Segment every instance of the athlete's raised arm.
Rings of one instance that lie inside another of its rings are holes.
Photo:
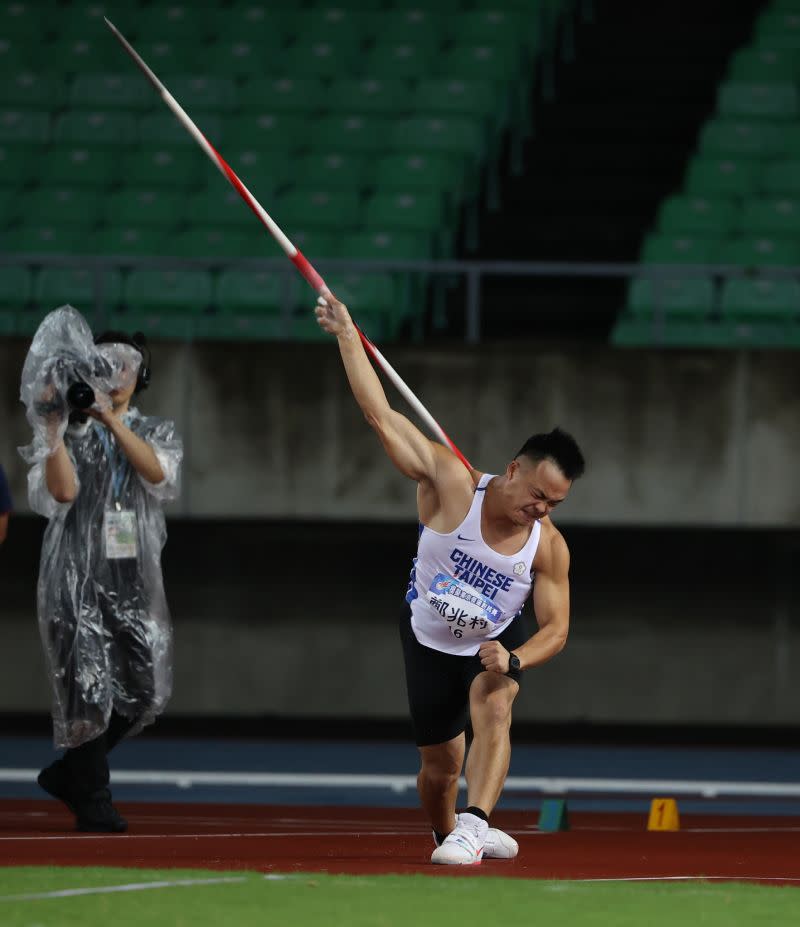
[[[344,366],[353,394],[368,422],[380,439],[389,457],[400,472],[418,482],[436,482],[437,472],[443,457],[455,459],[451,452],[428,438],[404,416],[390,406],[380,380],[367,356],[355,326],[345,305],[331,296],[319,297],[315,312],[320,326],[327,332],[336,336]]]

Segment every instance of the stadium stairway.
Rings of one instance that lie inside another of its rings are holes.
[[[500,209],[487,208],[481,218],[478,248],[461,250],[465,257],[492,260],[634,262],[661,199],[679,187],[687,158],[695,146],[698,130],[713,111],[719,83],[731,53],[750,36],[754,20],[765,4],[759,0],[682,0],[670,3],[642,4],[634,0],[597,0],[583,5],[574,25],[564,30],[552,73],[542,72],[536,86],[534,133],[525,146],[518,175],[510,168],[501,179]],[[624,297],[626,280],[563,278],[489,278],[483,288],[483,332],[487,337],[518,336],[605,338]]]

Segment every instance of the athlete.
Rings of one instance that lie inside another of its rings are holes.
[[[407,418],[392,409],[345,306],[330,294],[319,297],[315,312],[321,328],[336,337],[353,395],[397,470],[416,481],[420,536],[400,628],[410,709],[421,760],[417,786],[421,802],[432,826],[436,845],[430,861],[440,864],[473,864],[485,857],[513,858],[519,850],[515,839],[488,824],[501,792],[509,768],[511,710],[524,671],[550,660],[566,646],[569,622],[569,552],[565,541],[548,516],[567,497],[573,481],[583,474],[584,458],[573,437],[558,429],[531,437],[501,475],[494,476],[466,467],[451,450],[426,438]],[[458,785],[466,750],[465,730],[468,714],[474,734],[465,769],[468,791],[466,811],[456,815]],[[518,617],[531,589],[538,631],[529,639]]]

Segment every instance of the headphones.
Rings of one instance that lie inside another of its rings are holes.
[[[138,394],[149,386],[151,378],[151,354],[145,334],[141,332],[135,332],[132,336],[116,331],[107,331],[97,336],[94,340],[95,344],[114,343],[126,344],[138,351],[142,358],[138,373],[134,392]]]
[[[151,377],[151,354],[146,337],[143,332],[137,332],[132,335],[131,340],[132,345],[139,351],[142,356],[142,360],[138,372],[135,393],[138,393],[144,390],[149,386]]]

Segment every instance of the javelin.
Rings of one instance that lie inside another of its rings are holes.
[[[266,211],[262,207],[233,170],[207,139],[159,79],[110,20],[104,16],[107,25],[173,113],[242,198],[273,237],[303,277],[318,294],[326,297],[331,292],[320,275],[301,252],[292,243]],[[443,429],[378,349],[356,324],[356,329],[366,350],[385,373],[408,403],[439,441],[449,447],[469,470],[471,465]]]

